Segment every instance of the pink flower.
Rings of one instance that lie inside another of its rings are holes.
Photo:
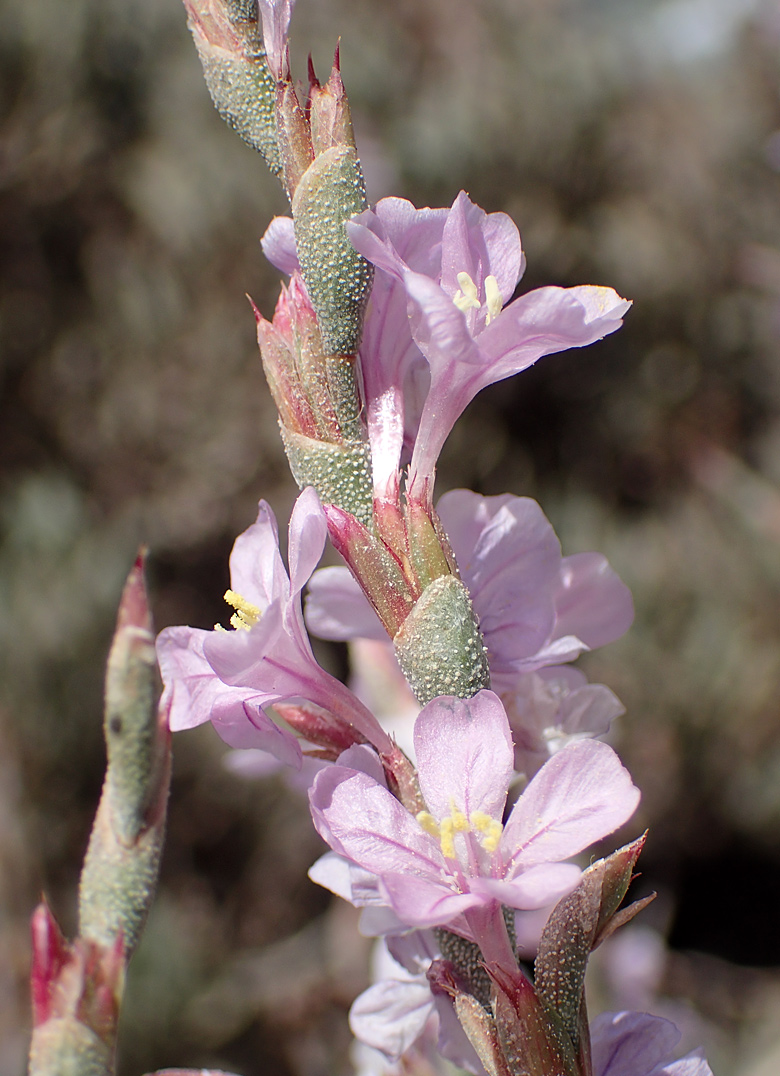
[[[602,743],[587,741],[571,745],[554,756],[532,780],[502,825],[507,790],[513,774],[513,752],[509,726],[501,702],[492,692],[483,691],[468,701],[443,696],[425,706],[416,721],[415,738],[419,783],[426,809],[415,817],[404,808],[375,775],[337,764],[318,774],[309,796],[315,828],[336,853],[378,879],[378,888],[400,922],[414,928],[445,926],[480,946],[486,960],[514,960],[503,927],[504,947],[496,924],[502,923],[500,905],[528,911],[548,905],[575,885],[579,869],[563,862],[625,822],[635,810],[640,795],[612,749]]]
[[[595,1076],[712,1076],[711,1068],[698,1050],[677,1061],[670,1060],[680,1038],[680,1031],[669,1021],[646,1013],[622,1012],[618,1013],[604,1013],[595,1019],[591,1027],[593,1070]]]
[[[461,191],[450,209],[418,209],[404,199],[387,198],[346,224],[354,248],[378,268],[365,317],[360,353],[375,490],[379,497],[394,500],[404,445],[411,454],[409,491],[418,499],[430,498],[435,464],[442,446],[459,415],[481,389],[527,368],[544,355],[589,344],[618,329],[630,304],[607,287],[540,288],[509,302],[525,266],[519,234],[515,225],[504,213],[486,214]],[[276,217],[262,240],[268,260],[288,274],[297,268],[292,222]]]
[[[301,750],[295,737],[267,716],[266,708],[284,700],[302,699],[323,709],[338,725],[368,738],[381,752],[393,746],[372,715],[346,687],[320,667],[314,658],[302,617],[300,593],[322,553],[327,528],[316,492],[308,488],[298,498],[289,523],[289,577],[279,551],[276,521],[268,504],[260,502],[257,521],[236,540],[230,560],[231,586],[225,597],[236,610],[231,620],[235,630],[208,631],[186,627],[166,628],[157,639],[157,652],[165,688],[163,701],[170,707],[170,725],[173,730],[190,728],[210,720],[222,738],[233,747],[263,749],[287,764],[301,766]]]
[[[570,288],[544,287],[510,301],[525,266],[518,229],[504,213],[486,214],[461,191],[449,211],[416,209],[403,199],[387,198],[346,225],[355,249],[402,288],[407,300],[408,327],[404,326],[398,294],[390,286],[378,299],[385,324],[372,342],[370,319],[380,315],[369,310],[361,359],[366,381],[371,433],[372,381],[386,386],[382,398],[394,387],[393,411],[411,376],[413,382],[416,353],[398,343],[382,344],[386,340],[411,338],[427,363],[430,382],[421,405],[410,469],[409,493],[418,500],[430,500],[435,464],[445,439],[463,410],[481,389],[527,368],[544,355],[589,344],[616,330],[630,304],[610,288],[586,286]],[[381,454],[379,471],[389,472],[390,457]],[[371,438],[375,458],[378,429]]]
[[[572,737],[603,734],[623,708],[615,696],[603,685],[588,685],[583,674],[562,664],[576,659],[584,651],[618,639],[633,622],[631,594],[601,554],[587,553],[563,557],[555,532],[535,500],[508,495],[486,498],[466,490],[456,490],[442,496],[437,508],[480,623],[488,653],[492,688],[502,697],[517,742],[517,768],[531,776],[547,756]],[[346,568],[328,567],[315,573],[310,583],[305,619],[314,634],[331,639],[388,639],[380,621]]]

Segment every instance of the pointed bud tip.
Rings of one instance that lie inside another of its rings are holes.
[[[256,324],[259,324],[262,319],[262,315],[259,309],[252,298],[248,293],[245,293],[245,297],[246,297],[252,309],[255,318]]]
[[[320,83],[316,75],[311,52],[308,53],[308,75],[310,92],[312,88],[320,88]]]
[[[38,1026],[50,1019],[52,991],[61,971],[69,956],[69,947],[44,897],[31,917],[32,964],[30,976],[34,1026]]]
[[[123,589],[119,607],[116,630],[119,631],[127,627],[132,627],[144,630],[151,634],[153,629],[145,583],[145,566],[148,550],[144,545],[139,550],[138,554],[128,576]]]

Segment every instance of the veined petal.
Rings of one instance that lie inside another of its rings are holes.
[[[659,1072],[657,1067],[669,1061],[682,1035],[674,1024],[662,1018],[645,1013],[622,1012],[618,1013],[601,1013],[592,1023],[591,1029],[593,1066],[595,1076],[647,1076],[675,1071],[672,1066]],[[702,1074],[708,1069],[702,1069]]]
[[[302,763],[302,752],[297,738],[287,730],[279,727],[263,710],[260,695],[257,699],[246,698],[240,707],[231,700],[231,689],[216,691],[211,716],[211,722],[222,740],[235,749],[258,749],[271,754],[282,763],[299,770]]]
[[[357,250],[377,267],[400,277],[405,267],[429,276],[438,276],[441,268],[441,247],[443,230],[449,213],[449,209],[418,209],[408,200],[391,197],[380,200],[374,210],[367,210],[353,218],[346,226],[351,241]]]
[[[616,829],[630,818],[638,805],[640,794],[613,749],[598,741],[586,740],[568,745],[552,757],[536,775],[518,800],[506,824],[500,845],[507,861],[511,861],[510,876],[539,863],[558,862],[569,858]]]
[[[414,339],[430,364],[434,380],[458,364],[467,364],[479,369],[483,364],[480,352],[469,330],[466,317],[439,285],[423,274],[407,271],[402,278],[408,296],[416,306],[420,316],[413,318],[412,327]]]
[[[283,626],[283,605],[278,599],[265,609],[261,618],[249,629],[207,633],[203,643],[203,653],[214,671],[223,682],[232,686],[245,687],[263,683],[265,690],[273,691],[280,676],[287,673],[287,669],[260,669],[277,642],[287,643]]]
[[[543,287],[521,296],[504,309],[479,335],[479,344],[485,358],[483,370],[474,388],[473,395],[482,388],[526,369],[544,355],[590,344],[617,330],[622,323],[622,318],[631,304],[609,288],[579,286],[573,288]]]
[[[450,298],[459,290],[458,274],[465,271],[474,282],[481,296],[484,291],[485,280],[489,275],[495,278],[504,302],[509,300],[521,275],[524,264],[519,231],[509,216],[503,213],[487,213],[469,199],[467,194],[461,190],[449,212],[442,239],[441,285]]]
[[[474,879],[471,884],[471,890],[496,900],[504,905],[521,910],[534,911],[551,906],[574,888],[581,876],[581,869],[571,864],[554,863],[552,864],[540,864],[530,868],[511,881],[487,878]]]
[[[449,815],[454,807],[470,818],[473,812],[480,812],[500,821],[513,768],[513,748],[508,721],[502,704],[493,692],[483,690],[467,701],[452,697],[438,697],[423,708],[416,721],[414,739],[421,792],[429,810],[438,821]]]
[[[308,873],[310,880],[346,900],[357,905],[374,903],[385,905],[384,897],[379,890],[379,883],[376,875],[364,870],[335,852],[327,852],[313,864]]]
[[[356,999],[351,1008],[349,1017],[350,1027],[356,1038],[383,1053],[391,1060],[396,1060],[411,1046],[421,1033],[433,1011],[433,999],[430,988],[424,977],[412,978],[407,976],[399,966],[397,979],[385,979],[371,986]]]
[[[300,768],[302,755],[297,740],[290,732],[281,728],[263,712],[263,707],[273,701],[266,693],[245,687],[228,687],[220,680],[203,653],[203,643],[215,633],[184,627],[172,627],[161,632],[157,641],[157,654],[165,687],[164,704],[169,700],[169,721],[172,731],[178,731],[211,721],[222,739],[233,747],[261,749],[270,753],[282,763]]]
[[[381,876],[380,884],[396,914],[407,925],[422,928],[447,925],[468,910],[485,903],[491,899],[472,892],[458,893],[451,887],[437,882],[430,876],[386,873]]]
[[[466,490],[455,490],[444,495],[436,507],[447,533],[462,576],[470,592],[490,654],[491,665],[534,653],[549,640],[555,622],[555,597],[560,579],[561,551],[554,530],[537,503],[529,498],[506,496],[485,498]]]
[[[395,872],[406,872],[438,879],[444,868],[445,862],[437,841],[423,830],[414,818],[388,791],[365,774],[336,765],[319,773],[310,792],[310,804],[315,827],[332,849],[367,870],[379,875]]]

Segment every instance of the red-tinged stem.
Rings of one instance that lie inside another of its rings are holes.
[[[472,909],[465,913],[465,918],[472,932],[475,941],[483,955],[486,964],[497,966],[511,975],[516,975],[519,971],[516,957],[509,937],[501,907],[498,902],[493,901],[488,904]]]

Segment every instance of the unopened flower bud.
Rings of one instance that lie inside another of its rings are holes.
[[[396,635],[413,610],[419,592],[404,574],[399,564],[382,541],[378,539],[358,520],[348,513],[333,505],[325,505],[329,534],[334,546],[343,557],[391,637]]]
[[[427,586],[393,639],[394,649],[402,670],[419,702],[424,705],[438,695],[452,695],[466,699],[490,685],[489,670],[485,646],[466,587],[454,575],[441,575]]]
[[[291,204],[300,180],[314,159],[310,127],[299,101],[298,96],[289,76],[277,84],[275,93],[277,137],[282,169],[282,179]]]
[[[30,1051],[29,1076],[110,1076],[114,1071],[115,1044],[120,1000],[123,993],[125,957],[121,936],[109,946],[81,938],[70,944],[66,941],[46,904],[41,904],[32,916],[32,984],[34,1027]]]
[[[143,577],[143,560],[139,557],[129,576],[122,595],[116,629],[107,666],[104,728],[108,758],[106,777],[81,876],[79,899],[80,936],[109,947],[121,936],[127,958],[132,954],[154,895],[163,840],[166,805],[170,775],[170,734],[165,713],[156,712],[156,662],[153,635]]]
[[[359,160],[352,145],[340,144],[318,155],[298,183],[292,201],[292,207],[299,261],[311,300],[319,320],[325,350],[331,354],[354,355],[360,346],[363,317],[373,278],[372,266],[353,248],[344,226],[352,216],[366,208],[365,188]]]
[[[323,86],[317,79],[310,60],[309,114],[311,130],[311,138],[314,154],[318,155],[335,146],[346,145],[356,148],[349,105],[340,72],[339,51],[337,47],[333,66],[329,80]]]
[[[273,174],[280,174],[281,164],[276,136],[275,104],[276,82],[267,65],[257,14],[257,4],[245,0],[184,0],[188,21],[203,68],[207,87],[219,114],[246,142],[261,153]]]
[[[582,1076],[582,1070],[572,1043],[554,1011],[548,1010],[538,997],[533,985],[520,971],[510,974],[506,969],[490,966],[488,970],[496,983],[494,1009],[496,1026],[504,1060],[511,1076]]]
[[[283,289],[271,324],[255,308],[260,349],[266,376],[279,413],[283,441],[293,475],[300,487],[314,486],[323,503],[335,504],[370,526],[372,510],[372,490],[369,447],[359,418],[360,404],[356,394],[354,357],[324,354],[318,322],[304,285],[298,274],[293,274],[289,287]]]

